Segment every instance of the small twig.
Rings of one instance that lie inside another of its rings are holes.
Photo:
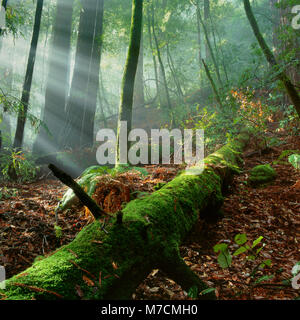
[[[82,204],[88,208],[96,220],[100,218],[104,215],[107,215],[97,204],[81,187],[81,186],[72,179],[73,178],[52,164],[49,164],[48,168],[52,171],[55,177],[56,177],[63,183],[72,189],[76,196],[78,197]]]
[[[48,293],[54,295],[59,298],[63,299],[64,297],[61,295],[53,291],[48,290],[41,288],[40,288],[33,286],[27,285],[23,283],[13,283],[10,285],[16,286],[23,287],[31,290],[37,292],[43,292]]]
[[[71,260],[68,261],[77,267],[77,268],[83,271],[89,275],[94,279],[96,279],[96,278],[93,274],[79,266],[75,261]]]

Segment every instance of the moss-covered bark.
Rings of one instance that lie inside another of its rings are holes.
[[[250,137],[245,133],[238,136],[235,141],[226,145],[216,152],[205,159],[205,169],[200,175],[193,175],[185,172],[157,191],[145,198],[132,201],[122,211],[122,220],[119,216],[110,219],[105,227],[108,233],[101,231],[101,222],[97,221],[85,227],[71,243],[61,248],[50,256],[33,264],[30,268],[6,281],[6,290],[0,291],[4,299],[80,299],[83,295],[85,299],[121,299],[130,298],[133,291],[153,268],[160,268],[171,278],[187,290],[194,285],[198,286],[200,291],[206,288],[205,284],[186,266],[179,254],[179,245],[189,232],[200,216],[209,217],[215,213],[222,203],[222,187],[239,167],[239,155]]]
[[[142,30],[143,10],[143,0],[132,0],[132,14],[131,23],[130,40],[126,62],[124,70],[122,83],[121,90],[121,96],[119,109],[119,113],[117,135],[117,140],[116,165],[121,164],[120,153],[120,146],[121,122],[124,121],[127,123],[127,137],[131,130],[132,124],[132,113],[134,93],[134,88],[135,80],[139,57],[141,41]]]

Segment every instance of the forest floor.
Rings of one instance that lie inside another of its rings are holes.
[[[222,300],[241,299],[293,299],[299,295],[299,290],[295,290],[290,285],[284,286],[281,281],[292,277],[291,270],[295,263],[300,260],[300,170],[296,171],[289,163],[273,165],[277,172],[277,177],[271,184],[260,188],[249,187],[246,182],[250,169],[256,165],[270,163],[278,158],[284,150],[300,150],[300,138],[282,135],[279,139],[283,144],[270,148],[267,152],[250,154],[255,148],[251,145],[244,153],[245,164],[243,173],[235,177],[226,196],[223,208],[224,217],[215,224],[208,224],[200,220],[180,249],[185,262],[204,281],[216,289],[217,297]],[[28,268],[38,256],[49,254],[58,247],[71,241],[84,226],[91,222],[91,217],[83,207],[79,213],[74,209],[59,217],[59,224],[62,229],[62,236],[57,238],[54,231],[55,217],[54,210],[66,189],[59,181],[50,179],[26,184],[0,183],[0,265],[5,266],[8,278]],[[218,243],[227,243],[231,252],[235,250],[234,236],[243,233],[247,234],[248,239],[253,241],[262,235],[264,246],[260,254],[262,258],[271,260],[272,264],[256,273],[256,277],[252,278],[251,273],[259,261],[250,261],[242,254],[232,258],[232,266],[228,269],[222,269],[217,262],[217,256],[212,247]],[[189,296],[173,281],[167,278],[158,270],[154,270],[137,289],[133,296],[136,300],[147,299],[157,300],[168,299],[185,300]],[[134,175],[129,179],[132,187],[142,196],[143,192],[151,192],[157,183],[170,181],[176,174],[178,169],[170,167],[149,167],[150,175],[143,180]],[[106,199],[101,199],[102,203],[116,203],[118,193],[115,187],[113,192],[107,193]],[[128,180],[126,174],[118,180],[122,183]],[[265,276],[261,282],[254,283],[261,276]],[[117,183],[108,184],[114,188]]]

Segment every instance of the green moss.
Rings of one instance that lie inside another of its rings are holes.
[[[236,144],[232,143],[205,159],[207,164],[211,163],[215,166],[206,166],[201,174],[191,174],[183,173],[157,191],[147,197],[129,202],[123,210],[122,224],[118,223],[116,218],[110,218],[105,225],[106,233],[101,228],[101,222],[97,221],[85,227],[70,244],[62,247],[50,256],[35,263],[21,274],[13,277],[6,281],[6,290],[0,291],[9,299],[58,299],[57,294],[66,299],[128,299],[133,291],[152,269],[156,267],[162,260],[175,261],[173,256],[178,250],[179,245],[193,227],[200,215],[209,216],[218,210],[223,200],[221,188],[224,177],[232,173],[231,168],[224,163],[234,167],[238,165],[239,153],[247,141],[246,137],[242,135]],[[78,296],[78,287],[83,294],[83,298]],[[86,277],[93,281],[87,283]]]
[[[276,177],[277,174],[276,173],[275,169],[272,168],[270,164],[266,164],[268,165],[259,165],[251,169],[249,179],[250,184],[255,186],[267,183],[273,181]]]

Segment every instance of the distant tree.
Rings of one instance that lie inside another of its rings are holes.
[[[16,148],[21,148],[23,142],[24,130],[28,108],[29,101],[34,68],[37,49],[38,40],[40,31],[41,20],[43,7],[43,0],[37,0],[37,4],[36,9],[34,23],[33,32],[30,49],[25,77],[25,81],[24,81],[21,100],[22,108],[19,112],[18,115],[16,132],[13,146]]]
[[[43,117],[43,121],[49,130],[52,136],[42,127],[37,137],[33,147],[33,152],[38,153],[49,153],[57,151],[59,149],[60,131],[65,124],[66,117],[65,114],[65,107],[69,86],[70,53],[71,45],[72,16],[74,0],[58,0],[56,10],[56,15],[52,33],[52,44],[49,57],[49,69],[48,73],[45,97],[45,104]]]
[[[147,27],[149,40],[149,44],[151,52],[153,63],[154,72],[156,89],[156,96],[159,100],[160,102],[160,98],[159,94],[160,92],[159,88],[158,71],[157,62],[154,47],[152,39],[151,23],[151,19],[150,6],[147,6]]]
[[[141,41],[139,57],[138,64],[135,81],[134,94],[134,99],[133,106],[135,107],[139,107],[143,106],[145,102],[144,89],[144,71],[143,73],[144,65],[144,52],[143,47],[144,49],[143,33],[141,36]]]
[[[207,33],[206,37],[209,38],[210,32],[209,28],[210,24],[209,25],[210,9],[210,0],[204,0],[204,23],[206,27],[206,33]],[[208,42],[210,41],[206,41],[205,44],[206,58],[207,62],[210,58],[211,56],[211,48],[209,48],[210,43]],[[200,13],[200,10],[199,11]]]
[[[268,62],[275,70],[279,67],[275,57],[265,41],[259,29],[259,27],[253,13],[249,0],[244,0],[244,6],[246,14],[251,26],[255,36]],[[300,118],[300,98],[299,94],[297,90],[288,77],[285,71],[278,71],[278,79],[282,82],[285,87],[287,93],[297,112]]]
[[[156,52],[159,64],[159,68],[160,74],[162,78],[162,82],[165,92],[167,106],[170,112],[171,116],[171,121],[172,125],[176,126],[175,121],[175,120],[172,108],[171,100],[169,91],[165,69],[162,58],[158,37],[156,32],[155,23],[155,12],[153,2],[151,8],[151,12],[152,20],[151,18],[152,28],[152,32],[156,49]]]
[[[82,9],[80,17],[78,36],[77,43],[73,76],[71,85],[70,94],[67,103],[67,124],[62,132],[62,140],[61,144],[63,148],[79,148],[83,122],[85,109],[85,103],[89,80],[89,76],[90,64],[93,50],[94,36],[98,0],[82,0]]]
[[[116,166],[120,165],[120,135],[121,121],[127,121],[127,133],[129,133],[131,129],[132,123],[132,112],[133,104],[134,86],[136,73],[137,69],[140,50],[141,38],[142,31],[143,9],[143,0],[132,0],[132,16],[131,20],[130,41],[127,56],[126,62],[124,70],[122,83],[121,90],[121,96],[119,110],[118,126],[117,139]]]
[[[100,67],[101,57],[103,30],[103,22],[104,4],[104,0],[97,0],[96,17],[96,22],[95,26],[93,43],[92,54],[90,62],[89,75],[87,91],[85,98],[84,111],[84,116],[82,121],[82,125],[80,139],[80,145],[88,147],[92,146],[94,142],[94,123],[97,104],[97,97],[99,93],[99,81]]]
[[[206,50],[206,60],[207,62],[210,58],[212,60],[216,73],[219,85],[222,87],[222,82],[219,70],[219,67],[214,53],[209,35],[209,28],[208,30],[209,23],[210,11],[209,0],[205,1],[205,5],[204,9],[205,15],[204,21],[203,19],[200,11],[199,0],[197,0],[195,6],[196,4],[197,12],[197,16],[202,26],[203,31],[205,36]]]

